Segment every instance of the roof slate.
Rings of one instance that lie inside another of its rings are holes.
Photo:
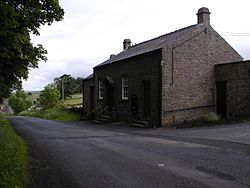
[[[133,46],[132,46],[107,60],[100,64],[95,67],[100,67],[109,64],[114,63],[119,61],[149,52],[159,49],[163,48],[166,44],[169,44],[179,37],[183,34],[187,32],[189,32],[193,30],[198,26],[196,25],[192,25],[181,29],[152,39],[138,44]]]
[[[83,80],[92,79],[93,78],[93,74],[92,74],[88,76]]]

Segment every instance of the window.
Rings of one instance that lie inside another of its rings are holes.
[[[98,93],[99,97],[97,98],[102,99],[103,99],[103,82],[101,81],[99,81],[98,86]]]
[[[128,100],[128,78],[126,77],[122,77],[122,100]]]

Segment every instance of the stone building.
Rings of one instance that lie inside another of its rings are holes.
[[[93,110],[94,112],[94,87],[93,78],[93,74],[90,75],[84,79],[83,86],[83,106],[86,114],[87,112],[88,114],[92,112]]]
[[[87,79],[84,88],[84,110],[88,113],[101,109],[111,116],[113,120],[120,121],[131,122],[139,120],[158,126],[170,126],[187,121],[198,119],[203,117],[212,111],[215,111],[215,90],[214,65],[228,62],[241,61],[242,57],[210,26],[210,13],[208,9],[203,7],[198,10],[197,17],[198,23],[135,45],[131,45],[130,39],[125,39],[123,43],[124,50],[116,55],[111,55],[109,59],[94,68],[93,78]]]
[[[216,110],[218,114],[225,118],[250,117],[250,60],[246,61],[236,62],[231,63],[215,65],[215,70],[216,92]]]

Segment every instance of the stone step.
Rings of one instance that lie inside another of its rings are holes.
[[[149,123],[148,121],[142,120],[139,120],[135,121],[135,123],[145,125],[147,126]]]
[[[92,120],[93,123],[99,124],[103,124],[103,122],[96,119]]]
[[[113,118],[111,116],[107,115],[101,115],[102,120],[103,119],[107,119],[111,120]]]
[[[104,123],[112,121],[110,120],[112,119],[108,119],[100,117],[101,118],[97,118],[97,120],[103,122]]]
[[[129,124],[134,127],[138,127],[142,128],[146,127],[146,126],[142,124],[133,123]]]
[[[137,120],[130,125],[143,128],[150,127],[152,126],[150,122],[151,121],[147,121],[143,119],[139,119]]]
[[[90,120],[92,118],[88,115],[84,115],[86,116],[82,116],[81,115],[80,120]]]
[[[93,120],[94,123],[98,123],[98,124],[111,122],[112,121],[112,117],[111,116],[103,115],[99,117],[98,117]]]

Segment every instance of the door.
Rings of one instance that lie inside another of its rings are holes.
[[[227,82],[223,81],[219,82],[216,82],[216,108],[217,114],[221,116],[222,118],[226,118],[227,116]]]
[[[114,81],[111,77],[107,76],[104,80],[105,91],[104,104],[109,107],[109,110],[112,110],[114,106]]]
[[[94,88],[92,85],[90,88],[90,111],[93,111],[94,107]]]
[[[144,90],[143,99],[143,110],[144,114],[142,114],[146,117],[151,115],[151,81],[147,80],[148,81],[143,81],[143,92]]]
[[[112,90],[114,90],[112,85],[107,85],[107,106],[109,106],[110,110],[113,108],[114,95],[114,91]]]

